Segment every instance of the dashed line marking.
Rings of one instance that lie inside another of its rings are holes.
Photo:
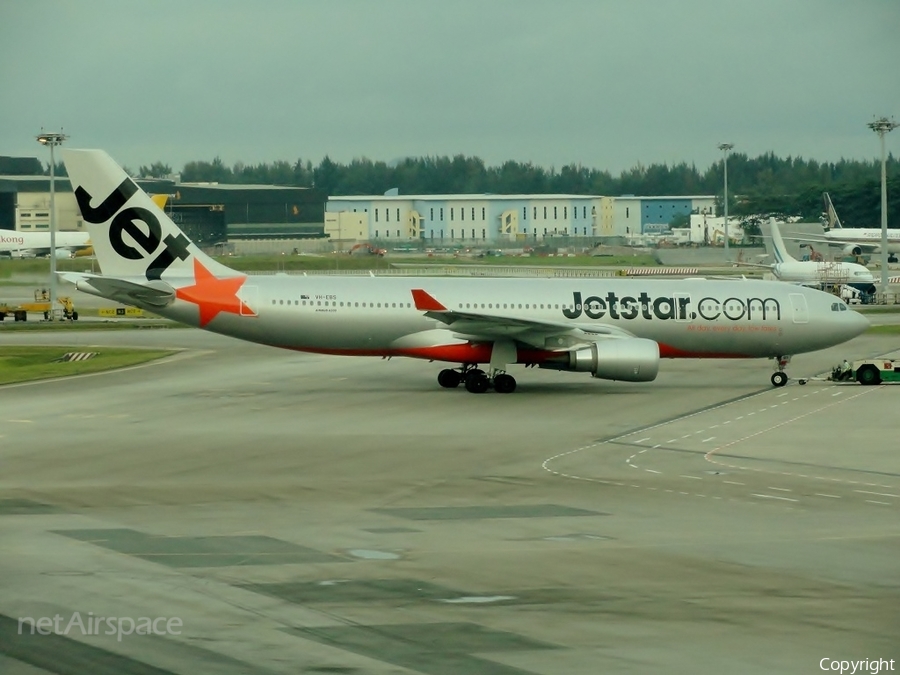
[[[703,439],[701,442],[705,443],[713,440],[717,437],[713,436],[706,439]]]
[[[884,493],[868,491],[858,490],[854,490],[854,492],[862,494],[867,494],[879,496],[889,497],[900,498],[900,495],[895,494],[891,493]]]
[[[751,497],[752,496],[765,499],[772,499],[793,502],[797,502],[800,500],[791,498],[772,495],[760,494],[755,493],[751,493]]]
[[[574,475],[551,469],[549,464],[557,459],[624,439],[644,431],[656,429],[731,406],[737,401],[733,401],[688,414],[673,420],[669,420],[651,425],[646,428],[603,440],[551,456],[542,462],[542,469],[556,476],[606,485],[627,486],[621,482]],[[707,461],[731,468],[789,476],[793,476],[873,487],[894,488],[895,486],[842,479],[774,471],[752,467],[730,465],[710,459],[712,455],[726,448],[826,409],[832,406],[858,397],[877,389],[871,388],[857,394],[846,397],[841,401],[835,401],[781,423],[717,447],[703,456]],[[751,493],[755,497],[762,499],[772,499],[797,503],[798,499],[765,494]],[[860,493],[900,498],[898,494],[871,492],[856,490]],[[635,457],[651,448],[645,448],[627,458],[627,463],[634,468],[641,468],[631,463]],[[864,500],[868,503],[894,507],[893,503],[871,500]],[[838,499],[843,497],[826,493],[815,493],[815,496]],[[682,439],[701,433],[707,429],[701,429],[685,435]],[[821,394],[823,390],[816,390],[803,395],[803,399],[811,395]],[[745,486],[742,482],[724,480],[726,484]],[[657,488],[630,484],[631,487],[648,489],[656,491]],[[763,396],[768,392],[760,392],[741,401]],[[698,480],[703,480],[699,477],[682,474],[680,477]],[[770,489],[786,492],[793,492],[788,489],[769,486]],[[779,407],[773,405],[766,408],[760,408],[759,413]],[[651,469],[643,469],[648,472],[658,474],[663,472]],[[665,442],[671,444],[681,439],[674,438]],[[727,497],[728,501],[742,501],[738,498]],[[646,437],[634,442],[640,443],[651,439]],[[30,423],[34,423],[30,420],[9,420]],[[664,444],[655,444],[652,449],[660,448]],[[717,424],[709,426],[709,430],[721,426]],[[675,494],[675,490],[665,489],[665,492]],[[729,424],[734,420],[725,420],[722,425]],[[679,494],[688,496],[688,492],[678,491]],[[754,501],[742,502],[747,505],[753,505]],[[753,416],[756,412],[748,412],[746,416]],[[695,496],[707,496],[695,492]],[[713,499],[724,499],[714,495]],[[785,400],[781,405],[789,403]],[[742,419],[743,415],[734,419]],[[716,437],[710,437],[706,442]]]

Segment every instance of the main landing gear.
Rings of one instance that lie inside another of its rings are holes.
[[[788,375],[783,371],[790,362],[791,356],[787,356],[781,356],[777,357],[778,364],[776,372],[773,373],[771,377],[771,382],[774,387],[782,387],[786,385],[789,379]],[[805,380],[801,380],[801,384],[805,384]]]
[[[457,388],[462,382],[469,393],[483,393],[492,388],[499,393],[512,393],[516,388],[516,380],[510,375],[504,372],[497,372],[490,376],[483,370],[471,364],[463,364],[459,369],[443,369],[438,376],[438,383],[445,388]]]

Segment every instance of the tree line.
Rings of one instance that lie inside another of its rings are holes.
[[[180,173],[183,182],[215,182],[229,184],[266,184],[321,188],[328,196],[379,195],[395,187],[402,194],[585,194],[610,196],[633,195],[669,196],[718,195],[720,202],[723,194],[723,160],[718,161],[702,171],[690,163],[638,165],[614,176],[609,171],[577,165],[545,168],[529,162],[506,161],[497,166],[488,166],[478,157],[458,155],[413,157],[390,163],[360,157],[342,165],[326,156],[315,166],[308,160],[226,164],[219,158],[186,162]],[[770,152],[753,158],[741,152],[728,156],[729,213],[737,216],[763,213],[778,216],[795,216],[814,221],[822,215],[822,193],[828,191],[844,226],[880,226],[880,160],[841,160],[837,162],[824,162],[796,157],[781,158]],[[891,155],[887,161],[889,227],[900,227],[900,161]],[[130,173],[139,177],[165,177],[174,173],[170,165],[158,161]]]

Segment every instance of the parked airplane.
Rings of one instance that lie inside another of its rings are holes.
[[[823,193],[825,203],[827,224],[826,231],[821,235],[815,235],[795,234],[792,238],[804,241],[824,243],[842,248],[844,255],[851,256],[859,256],[865,254],[875,254],[881,252],[881,228],[843,228],[837,215],[828,193]],[[896,254],[900,253],[900,229],[888,228],[887,233],[889,262],[897,262]]]
[[[50,254],[50,232],[28,232],[9,230],[0,230],[0,254],[12,257],[32,257]],[[56,258],[68,258],[88,250],[91,246],[89,232],[57,232],[55,236]]]
[[[810,285],[859,284],[872,284],[875,280],[873,275],[865,266],[855,263],[816,261],[800,261],[791,256],[783,241],[778,224],[773,219],[769,221],[770,235],[765,238],[767,250],[775,261],[773,264],[745,263],[740,264],[769,268],[775,277],[781,281]]]
[[[248,276],[224,266],[202,253],[105,152],[99,150],[62,150],[81,213],[88,225],[103,274],[61,273],[80,290],[145,309],[187,324],[246,340],[294,350],[336,355],[403,356],[461,364],[441,371],[438,384],[451,389],[463,382],[469,392],[513,392],[517,382],[506,370],[515,363],[561,370],[588,372],[598,378],[639,382],[656,379],[660,357],[719,358],[771,357],[779,361],[771,383],[781,387],[789,380],[784,370],[792,354],[817,350],[843,342],[865,331],[869,322],[836,297],[816,290],[773,281],[612,279],[606,280],[384,277]]]

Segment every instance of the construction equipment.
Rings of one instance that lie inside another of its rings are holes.
[[[15,321],[27,321],[27,313],[42,313],[45,320],[51,320],[51,311],[58,312],[60,318],[73,321],[78,320],[78,314],[70,297],[58,297],[57,301],[63,308],[54,310],[51,306],[48,289],[39,289],[34,292],[34,302],[28,302],[17,305],[0,304],[0,322],[8,316],[13,316]]]

